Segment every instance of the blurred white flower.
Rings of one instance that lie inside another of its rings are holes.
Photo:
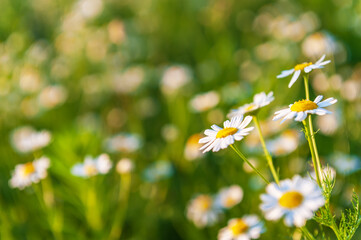
[[[198,228],[202,228],[206,226],[210,226],[216,223],[219,219],[219,217],[222,212],[220,209],[215,206],[214,201],[210,195],[202,194],[203,195],[199,195],[191,200],[188,205],[187,210],[187,218],[193,222]]]
[[[179,132],[178,127],[172,124],[167,124],[162,127],[161,132],[162,136],[166,141],[171,142],[176,140],[179,134]]]
[[[37,150],[46,146],[50,143],[51,139],[51,135],[49,131],[43,130],[38,132],[33,129],[34,128],[27,126],[23,126],[25,127],[18,128],[13,131],[11,137],[11,141],[13,146],[18,152],[25,153]]]
[[[199,141],[203,136],[204,135],[200,134],[196,133],[198,134],[194,134],[189,137],[185,146],[184,152],[184,156],[186,160],[192,161],[202,157],[203,155],[201,151],[199,150],[202,145],[199,142]]]
[[[218,93],[214,91],[210,91],[205,93],[199,94],[192,98],[190,102],[191,109],[195,112],[203,112],[208,110],[216,106],[219,102],[220,98]]]
[[[321,101],[323,97],[324,96],[320,95],[316,97],[314,101],[306,100],[301,100],[289,105],[289,108],[285,109],[275,112],[276,116],[272,119],[274,120],[278,120],[282,118],[284,119],[280,122],[282,123],[286,120],[288,119],[292,119],[294,118],[296,122],[297,121],[301,122],[301,121],[305,120],[308,114],[313,114],[322,115],[329,114],[333,113],[323,108],[329,106],[337,102],[337,99],[331,98],[329,98],[321,102]]]
[[[102,154],[97,157],[93,158],[89,156],[86,157],[83,163],[78,163],[73,166],[71,170],[71,172],[73,175],[85,178],[91,177],[100,174],[104,174],[108,173],[112,166],[113,165],[108,155],[106,154]]]
[[[331,179],[335,179],[336,177],[336,170],[334,168],[327,166],[325,167],[323,167],[321,176],[320,177],[321,180],[326,178],[326,177],[330,179],[331,181]],[[310,176],[312,180],[316,181],[316,174],[313,168],[313,171],[310,172]]]
[[[79,12],[84,18],[89,19],[96,17],[98,15],[102,12],[103,8],[103,4],[102,0],[79,0],[76,5],[76,12]]]
[[[139,136],[135,134],[123,133],[121,133],[109,138],[105,141],[106,148],[110,151],[113,152],[124,152],[128,153],[136,151],[141,147],[142,143],[142,142]]]
[[[312,71],[314,69],[318,69],[323,68],[323,66],[331,62],[330,60],[324,61],[325,55],[323,55],[316,63],[308,62],[296,65],[293,69],[287,70],[282,71],[281,74],[278,75],[277,78],[283,78],[293,74],[293,75],[290,82],[288,86],[290,88],[296,81],[300,75],[302,71],[302,70],[306,73],[308,73]]]
[[[128,94],[133,92],[138,89],[138,88],[142,83],[144,79],[144,71],[142,67],[132,67],[130,68],[129,68],[124,72],[120,74],[115,74],[113,77],[113,86],[115,91],[121,93]]]
[[[163,74],[161,81],[161,88],[163,93],[167,95],[171,95],[175,93],[178,89],[182,88],[185,85],[190,81],[190,73],[188,69],[184,67],[180,66],[172,66],[167,68]]]
[[[266,93],[264,92],[259,93],[255,95],[254,94],[253,102],[249,104],[246,104],[242,106],[237,109],[232,109],[228,115],[226,116],[230,118],[237,116],[247,114],[251,114],[255,112],[262,107],[263,107],[270,104],[274,99],[273,93],[272,91],[266,95]]]
[[[235,218],[231,219],[228,221],[228,225],[220,230],[218,236],[218,240],[246,240],[257,239],[259,238],[261,233],[265,232],[265,230],[263,222],[255,215],[246,215],[241,218]]]
[[[249,134],[249,131],[253,130],[254,127],[245,128],[252,120],[252,116],[247,116],[243,121],[243,116],[232,117],[231,121],[227,120],[223,123],[224,127],[223,129],[215,124],[210,127],[213,129],[208,129],[203,133],[207,136],[199,140],[199,143],[205,143],[199,150],[203,150],[203,153],[207,152],[213,149],[213,152],[217,152],[221,149],[225,149],[230,145],[234,143],[235,140],[238,141],[242,140],[245,136]]]
[[[338,115],[336,111],[336,114],[332,114],[326,115],[322,117],[317,117],[316,121],[316,125],[320,130],[320,132],[326,135],[330,135],[334,134],[339,127],[340,125],[340,119],[338,119]]]
[[[232,186],[224,188],[221,189],[217,195],[215,199],[215,204],[220,207],[228,209],[233,207],[239,203],[240,203],[243,198],[243,191],[241,187],[237,185],[232,185]]]
[[[116,167],[116,171],[120,174],[126,174],[132,172],[134,168],[134,164],[133,161],[127,158],[123,158],[117,163]]]
[[[42,158],[37,159],[32,162],[29,162],[24,164],[20,164],[16,165],[15,169],[12,174],[12,176],[9,182],[10,187],[15,188],[23,189],[28,186],[29,186],[33,183],[37,183],[38,182],[42,179],[46,178],[47,174],[47,170],[50,166],[50,162],[49,158],[45,157],[40,157]]]
[[[65,88],[61,86],[48,86],[41,91],[38,97],[38,101],[40,105],[41,106],[45,108],[49,109],[61,104],[65,101],[67,96],[67,92]]]
[[[296,150],[299,144],[299,136],[298,131],[288,129],[283,132],[280,136],[275,139],[266,141],[267,148],[270,152],[271,153],[276,156],[286,155]]]
[[[164,160],[160,160],[153,163],[147,168],[144,170],[143,175],[146,181],[151,182],[156,182],[160,180],[166,179],[172,176],[174,172],[173,165],[168,161]]]
[[[342,153],[335,153],[329,157],[331,165],[335,167],[338,173],[345,175],[348,175],[360,170],[361,168],[361,161],[359,157],[355,155],[350,155]]]
[[[314,214],[325,202],[322,192],[318,185],[313,181],[308,178],[302,178],[297,175],[292,178],[281,181],[279,186],[275,183],[270,183],[266,188],[267,194],[262,194],[261,197],[262,203],[260,207],[264,213],[267,220],[277,220],[284,216],[285,216],[284,223],[288,226],[294,226],[301,227],[305,225],[307,220],[312,218]]]
[[[302,51],[304,55],[310,58],[314,57],[318,57],[325,53],[326,55],[334,54],[336,50],[336,43],[332,37],[328,34],[326,34],[319,32],[315,32],[317,33],[312,34],[305,39],[302,44]]]

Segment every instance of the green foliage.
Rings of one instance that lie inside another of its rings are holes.
[[[319,223],[331,228],[334,232],[338,240],[350,240],[353,236],[361,223],[361,219],[359,205],[359,198],[357,194],[353,192],[351,201],[353,208],[351,209],[347,209],[341,213],[341,218],[338,227],[336,221],[336,216],[332,212],[330,205],[331,194],[333,189],[335,185],[336,180],[332,177],[330,169],[324,174],[323,183],[323,194],[325,198],[325,206],[320,209],[316,214],[314,218]]]

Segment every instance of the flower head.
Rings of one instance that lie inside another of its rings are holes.
[[[324,205],[325,201],[323,197],[322,192],[318,185],[313,181],[308,178],[302,178],[297,175],[292,179],[288,179],[281,181],[279,186],[275,183],[270,183],[266,188],[266,194],[262,194],[261,197],[262,203],[260,207],[265,214],[265,218],[268,220],[277,220],[284,216],[285,216],[284,223],[288,226],[292,226],[294,225],[298,227],[304,226],[307,220],[313,217],[315,211]]]
[[[289,108],[278,111],[274,114],[277,115],[272,119],[274,120],[278,120],[282,118],[283,118],[282,122],[281,123],[288,119],[296,118],[294,119],[297,121],[301,121],[305,120],[308,114],[313,114],[322,115],[329,114],[333,113],[323,108],[329,106],[337,102],[337,99],[331,98],[329,98],[321,102],[323,96],[319,94],[314,101],[306,100],[302,100],[289,105]]]
[[[137,151],[141,146],[142,145],[142,141],[139,135],[135,134],[125,133],[121,133],[108,138],[105,142],[106,148],[111,152],[124,152],[128,153]]]
[[[127,158],[123,158],[117,163],[116,168],[117,172],[120,174],[126,174],[132,172],[134,168],[134,165],[133,161]]]
[[[252,114],[256,112],[260,108],[270,104],[274,99],[273,92],[271,92],[266,95],[266,93],[264,92],[262,92],[255,95],[254,94],[253,102],[242,106],[237,109],[232,109],[230,112],[227,116],[230,118],[241,115],[248,114]]]
[[[73,175],[81,177],[86,178],[100,174],[104,174],[108,173],[112,166],[112,162],[110,160],[109,156],[106,154],[102,154],[97,157],[93,158],[89,156],[86,157],[83,163],[78,163],[73,166],[71,170],[71,172]]]
[[[9,180],[9,184],[12,188],[16,188],[23,189],[28,186],[29,186],[33,183],[36,183],[43,179],[47,176],[47,169],[49,168],[50,164],[50,160],[46,157],[42,157],[38,159],[37,159],[32,162],[29,162],[24,164],[20,164],[15,167],[15,169],[12,174],[12,178]]]
[[[265,231],[263,224],[256,215],[246,215],[241,218],[237,218],[231,219],[228,221],[228,225],[220,230],[218,236],[218,240],[244,240],[257,239],[259,238],[261,233]]]
[[[216,199],[215,201],[218,206],[222,208],[226,208],[227,209],[232,207],[240,203],[243,197],[243,191],[241,187],[237,185],[232,185],[232,186],[224,188],[222,188],[216,197]]]
[[[38,132],[36,131],[31,127],[26,126],[17,129],[13,132],[11,137],[12,143],[14,147],[18,152],[25,153],[33,151],[42,148],[46,146],[50,143],[51,139],[51,135],[49,131],[43,130]]]
[[[206,194],[202,194],[192,199],[188,205],[187,210],[187,218],[192,221],[193,221],[196,226],[200,228],[212,225],[217,222],[221,213],[221,209],[217,208],[212,197],[211,196]]]
[[[192,135],[188,138],[186,145],[185,144],[184,155],[185,159],[192,161],[202,157],[202,154],[200,150],[198,149],[202,146],[199,142],[199,140],[204,136],[201,134],[197,133]]]
[[[323,61],[325,57],[325,55],[323,55],[316,63],[308,62],[296,65],[293,69],[287,70],[282,71],[281,74],[278,75],[277,78],[283,78],[293,74],[293,75],[290,82],[288,86],[290,88],[296,81],[300,75],[303,70],[305,73],[309,73],[310,72],[314,69],[318,69],[323,68],[323,66],[331,62],[331,60],[329,60]]]
[[[206,143],[199,149],[204,151],[203,153],[207,152],[213,149],[213,152],[217,152],[221,149],[225,149],[230,145],[234,143],[235,140],[238,141],[242,140],[245,136],[249,134],[249,131],[253,130],[254,127],[245,128],[251,121],[253,117],[247,116],[243,121],[243,116],[236,116],[231,119],[231,121],[228,120],[223,123],[224,127],[223,129],[215,124],[210,127],[213,129],[208,129],[203,133],[207,136],[199,140],[199,143]]]

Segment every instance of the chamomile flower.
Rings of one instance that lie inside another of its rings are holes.
[[[242,106],[237,109],[232,109],[228,115],[226,115],[230,118],[241,115],[247,114],[251,114],[253,113],[260,108],[270,104],[274,99],[273,92],[271,92],[266,95],[266,93],[264,92],[262,92],[255,95],[254,94],[253,102]]]
[[[45,130],[39,131],[34,130],[32,127],[27,126],[16,129],[12,134],[11,139],[12,140],[12,144],[17,151],[21,153],[25,153],[37,150],[42,148],[46,146],[50,143],[51,139],[51,133]]]
[[[307,220],[313,218],[314,212],[324,205],[325,201],[323,197],[322,192],[318,185],[313,181],[308,178],[302,178],[297,175],[292,178],[281,181],[279,186],[275,183],[270,183],[266,188],[266,194],[262,194],[261,197],[262,203],[260,207],[265,214],[265,218],[268,220],[277,220],[284,216],[284,223],[288,226],[294,226],[300,227],[304,226]]]
[[[120,159],[116,166],[116,171],[120,174],[126,174],[131,173],[134,169],[134,164],[132,160],[127,158]]]
[[[232,186],[224,188],[222,188],[216,197],[215,203],[220,207],[223,208],[227,209],[231,208],[239,203],[240,203],[243,198],[243,191],[241,187],[237,185],[232,185]]]
[[[95,158],[88,156],[84,159],[84,163],[78,163],[73,166],[71,170],[71,172],[73,175],[81,177],[86,178],[100,174],[104,174],[108,173],[112,166],[112,162],[110,160],[108,155],[106,154],[102,154]]]
[[[187,208],[187,218],[192,221],[199,228],[212,225],[218,221],[221,213],[221,209],[217,208],[212,197],[209,195],[205,194],[201,194],[191,200]]]
[[[231,121],[227,120],[223,123],[224,127],[223,129],[215,124],[210,127],[213,129],[208,129],[203,133],[207,136],[199,140],[199,143],[206,143],[199,149],[204,151],[203,153],[213,150],[213,152],[217,152],[221,149],[225,149],[230,145],[234,143],[234,140],[239,141],[249,134],[249,131],[253,130],[254,127],[245,128],[252,120],[252,116],[247,116],[243,121],[243,116],[236,116],[231,119]]]
[[[220,230],[218,236],[218,240],[244,240],[257,239],[261,236],[259,235],[265,231],[265,229],[263,224],[264,223],[259,220],[258,216],[254,215],[246,215],[241,218],[237,218],[231,219],[228,221],[228,225]]]
[[[33,183],[37,183],[38,182],[42,179],[46,178],[47,174],[47,169],[49,168],[50,164],[50,160],[46,157],[42,157],[38,159],[37,159],[32,162],[29,162],[24,164],[20,164],[16,166],[14,172],[12,173],[12,177],[9,181],[9,185],[13,188],[16,188],[23,189],[28,186],[29,186]]]
[[[185,159],[191,161],[201,158],[203,155],[201,151],[198,149],[202,146],[199,142],[199,140],[204,136],[201,134],[197,133],[192,135],[188,138],[188,139],[186,143],[184,151],[184,155]]]
[[[281,74],[278,75],[277,78],[283,78],[293,74],[293,75],[290,82],[288,86],[290,88],[296,81],[300,75],[303,70],[305,73],[309,73],[310,72],[314,69],[318,69],[323,68],[323,66],[331,62],[331,60],[322,61],[325,59],[325,55],[323,55],[316,63],[308,62],[296,65],[293,69],[287,70],[282,71]]]
[[[282,122],[281,123],[288,119],[296,118],[294,119],[297,121],[301,121],[305,120],[308,114],[313,114],[322,115],[329,114],[333,113],[323,108],[329,106],[337,102],[337,99],[331,98],[329,98],[321,102],[321,101],[323,97],[324,96],[320,95],[316,97],[314,101],[306,100],[301,100],[289,105],[289,108],[278,111],[274,114],[277,115],[272,119],[274,120],[278,120],[282,118],[283,118]]]

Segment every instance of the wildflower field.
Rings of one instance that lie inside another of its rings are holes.
[[[121,239],[132,240],[210,240],[288,239],[293,240],[361,240],[359,200],[361,189],[361,0],[308,1],[220,0],[1,0],[0,31],[0,228],[0,240],[80,240],[84,239],[105,240]]]

